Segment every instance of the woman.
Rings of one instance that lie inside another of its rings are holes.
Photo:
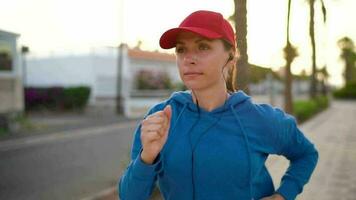
[[[160,45],[163,49],[175,48],[180,77],[190,91],[173,93],[171,97],[165,101],[158,104],[152,108],[137,129],[134,138],[131,157],[132,161],[120,180],[118,190],[121,200],[148,199],[157,180],[164,199],[173,200],[215,200],[219,199],[230,200],[261,199],[292,200],[302,191],[303,187],[308,181],[317,163],[318,154],[314,146],[297,127],[294,118],[280,110],[265,104],[256,104],[251,101],[250,97],[241,91],[236,91],[226,83],[226,79],[232,81],[232,78],[225,78],[233,68],[237,58],[234,34],[232,27],[219,13],[208,11],[197,11],[188,16],[178,27],[167,31],[161,36]],[[283,155],[290,160],[290,166],[282,179],[280,187],[275,191],[271,177],[265,166],[265,162],[269,154]]]

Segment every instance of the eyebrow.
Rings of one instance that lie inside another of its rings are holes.
[[[193,42],[198,43],[204,41],[210,42],[210,40],[204,38],[200,38],[198,39]],[[178,40],[176,43],[176,44],[180,44],[184,45],[184,42]]]

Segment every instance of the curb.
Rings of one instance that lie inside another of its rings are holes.
[[[134,126],[138,123],[135,121],[134,121],[126,123],[114,124],[103,126],[91,127],[79,129],[68,131],[62,131],[44,135],[34,136],[10,140],[2,141],[0,143],[0,152],[5,151],[17,149],[27,146],[29,146],[46,143],[66,139],[82,137],[90,135],[97,135],[106,134],[110,132],[111,131],[131,126]]]

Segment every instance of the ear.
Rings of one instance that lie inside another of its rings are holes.
[[[230,53],[229,56],[228,61],[234,60],[233,59],[234,57],[232,53]]]
[[[224,77],[228,77],[228,73],[229,74],[231,70],[234,65],[234,63],[230,63],[233,61],[229,61],[228,64],[223,67],[222,72],[224,76]]]
[[[235,56],[234,52],[230,52],[229,55],[227,62],[227,63],[226,67],[223,68],[231,68],[233,64],[234,65],[235,65],[237,61],[236,54]]]
[[[237,60],[238,51],[231,49],[229,52],[229,53],[227,61],[229,64],[234,64],[238,61]]]

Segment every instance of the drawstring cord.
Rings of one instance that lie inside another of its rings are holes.
[[[188,105],[188,103],[186,103],[182,109],[182,110],[179,114],[177,118],[177,120],[175,120],[175,124],[173,125],[171,131],[170,129],[171,134],[175,129],[177,125],[180,118]],[[161,167],[159,171],[157,172],[159,173],[163,173],[164,166],[164,162],[161,162]],[[161,159],[162,161],[166,160],[164,159],[165,153],[162,153],[161,156],[162,156]],[[167,144],[164,146],[168,146]],[[166,150],[167,149],[163,150],[166,151]]]
[[[244,139],[248,153],[249,165],[249,181],[250,195],[252,200],[254,199],[253,196],[252,178],[252,164],[251,153],[250,146],[248,140],[248,138],[246,132],[243,127],[241,121],[239,117],[236,113],[232,104],[230,107],[236,119],[243,134]]]
[[[182,110],[179,114],[176,120],[175,119],[175,123],[171,130],[172,133],[175,129],[176,128],[176,124],[177,125],[180,118],[188,105],[188,103],[185,103],[183,108],[182,109]]]
[[[204,135],[213,127],[219,122],[222,117],[223,113],[224,112],[222,112],[216,121],[213,123],[206,129],[201,133],[194,146],[192,145],[191,136],[190,134],[189,137],[189,142],[191,149],[192,153],[191,157],[191,161],[192,179],[192,184],[193,198],[191,199],[195,200],[195,187],[194,168],[194,154],[195,150],[199,143],[203,135]],[[188,133],[189,133],[193,130],[200,119],[201,115],[201,111],[199,105],[198,99],[196,97],[196,105],[198,112],[198,117],[196,121],[195,121],[193,125],[190,129]],[[226,107],[227,97],[224,102],[223,108],[225,108]],[[195,96],[194,92],[193,93]]]

